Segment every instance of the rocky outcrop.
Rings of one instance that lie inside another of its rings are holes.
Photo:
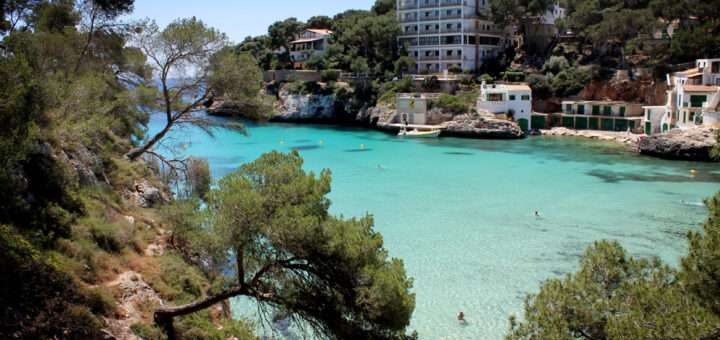
[[[361,108],[355,116],[354,119],[355,123],[363,124],[367,124],[371,126],[382,126],[393,123],[396,119],[397,115],[397,111],[393,108],[388,105],[382,104],[378,104],[377,106]]]
[[[639,144],[639,149],[641,153],[652,156],[669,159],[700,161],[711,161],[710,151],[717,142],[716,138],[717,134],[717,130],[709,129],[690,129],[686,130],[674,129],[664,133],[643,138]]]
[[[619,100],[623,101],[648,103],[648,105],[664,105],[667,100],[667,83],[654,81],[650,75],[641,79],[633,81],[626,79],[598,80],[594,80],[587,85],[585,89],[582,90],[578,96],[582,99],[587,100],[600,99]]]
[[[460,115],[454,117],[452,121],[439,124],[444,127],[441,136],[451,136],[471,138],[496,138],[501,139],[524,138],[524,133],[518,124],[510,121],[497,119],[485,116]]]
[[[151,208],[160,205],[170,204],[171,200],[170,196],[162,189],[149,184],[146,180],[136,181],[133,183],[133,188],[125,188],[122,193],[124,199],[133,201],[139,206],[143,208]]]
[[[105,318],[106,326],[109,332],[117,339],[141,339],[132,332],[130,325],[144,322],[147,318],[146,313],[163,304],[162,300],[154,289],[145,282],[140,274],[132,271],[129,271],[119,275],[117,279],[104,285],[119,293],[118,310],[119,318]]]
[[[319,95],[293,94],[282,88],[279,93],[280,104],[276,109],[276,114],[272,119],[273,121],[288,122],[295,122],[299,121],[306,122],[327,122],[335,120],[335,94],[325,95]]]

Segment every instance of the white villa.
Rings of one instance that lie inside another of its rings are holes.
[[[297,68],[302,68],[306,65],[304,64],[312,55],[323,55],[327,46],[328,40],[332,34],[332,30],[322,29],[306,29],[298,36],[296,40],[290,42],[290,55]]]
[[[500,53],[509,35],[502,29],[491,22],[484,14],[489,7],[489,0],[397,0],[397,18],[403,32],[399,39],[400,44],[407,44],[409,48],[409,56],[417,61],[416,71],[422,69],[427,69],[432,73],[440,73],[452,66],[458,66],[465,68],[478,69],[484,57],[493,57]]]
[[[515,121],[520,125],[523,130],[527,130],[531,128],[530,124],[532,116],[532,90],[527,84],[513,85],[488,85],[484,80],[481,85],[481,92],[476,104],[478,111],[494,114],[510,113]]]
[[[643,120],[646,134],[656,133],[675,128],[686,129],[700,127],[720,127],[720,58],[714,59],[698,59],[694,68],[667,76],[667,83],[672,88],[668,92],[668,101],[664,107],[652,106],[644,107],[645,116]]]

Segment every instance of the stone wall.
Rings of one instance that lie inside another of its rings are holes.
[[[279,82],[280,81],[286,80],[289,75],[293,74],[297,76],[297,81],[315,81],[320,82],[322,79],[322,72],[318,71],[306,71],[284,70],[272,70],[268,71],[263,71],[263,81],[267,83],[273,81]]]

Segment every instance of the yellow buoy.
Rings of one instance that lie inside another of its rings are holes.
[[[362,145],[359,147],[364,148],[364,144],[360,144]]]
[[[691,170],[691,174],[694,175],[696,174],[696,171],[695,170]]]
[[[319,141],[319,144],[322,145],[324,143],[321,141]]]
[[[188,145],[183,145],[184,149],[187,149],[188,147]]]
[[[282,142],[279,144],[284,145],[284,141],[280,141]]]

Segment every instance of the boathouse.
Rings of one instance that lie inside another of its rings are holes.
[[[602,101],[582,100],[578,101],[568,100],[562,102],[562,126],[569,128],[614,131],[625,131],[629,130],[634,131],[640,128],[644,113],[642,104],[619,101]]]

